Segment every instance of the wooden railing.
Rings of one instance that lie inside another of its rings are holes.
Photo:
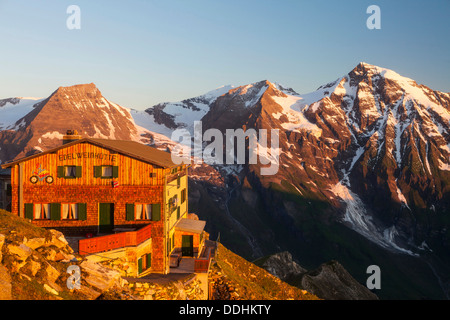
[[[204,257],[200,257],[194,260],[194,272],[208,272],[210,266],[211,260],[211,252],[212,248],[208,247],[205,252],[206,252],[206,255]]]
[[[151,233],[152,225],[150,224],[136,231],[123,232],[115,234],[79,240],[79,254],[83,255],[102,252],[129,246],[136,246],[148,239],[151,238]]]

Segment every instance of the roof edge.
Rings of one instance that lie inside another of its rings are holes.
[[[147,159],[128,153],[123,150],[119,148],[115,148],[105,144],[103,144],[99,141],[92,138],[83,138],[69,143],[63,144],[61,146],[57,147],[38,153],[13,161],[2,164],[0,168],[6,169],[25,161],[27,161],[40,156],[47,154],[53,153],[64,148],[72,146],[81,143],[90,143],[97,146],[120,153],[143,162],[151,164],[156,165],[163,168],[172,168],[180,165],[174,163],[172,166],[168,166],[157,161],[150,161]],[[133,142],[132,140],[111,140],[114,141],[124,141]],[[146,146],[150,148],[153,148],[149,146],[143,144],[143,146]],[[155,148],[155,149],[161,152],[165,152]]]

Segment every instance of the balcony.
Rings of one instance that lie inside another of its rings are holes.
[[[78,250],[79,254],[84,255],[92,254],[121,248],[125,247],[136,246],[140,244],[151,237],[152,231],[152,225],[148,225],[136,231],[121,232],[114,234],[96,237],[92,238],[82,239],[78,241]]]
[[[217,245],[215,241],[203,240],[200,249],[200,254],[196,257],[181,257],[181,248],[175,248],[171,255],[171,259],[177,259],[179,263],[175,264],[171,263],[170,273],[207,273],[209,270],[211,262],[214,256]]]

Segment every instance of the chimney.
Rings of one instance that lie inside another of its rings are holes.
[[[77,130],[67,130],[66,135],[63,136],[63,145],[74,141],[78,140],[82,139],[81,138],[80,134],[79,136]]]

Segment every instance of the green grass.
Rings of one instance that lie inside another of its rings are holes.
[[[35,226],[25,219],[11,213],[7,211],[0,209],[0,234],[9,234],[13,231],[17,237],[25,237],[28,239],[41,237],[42,238],[51,239],[51,233],[45,229]]]

